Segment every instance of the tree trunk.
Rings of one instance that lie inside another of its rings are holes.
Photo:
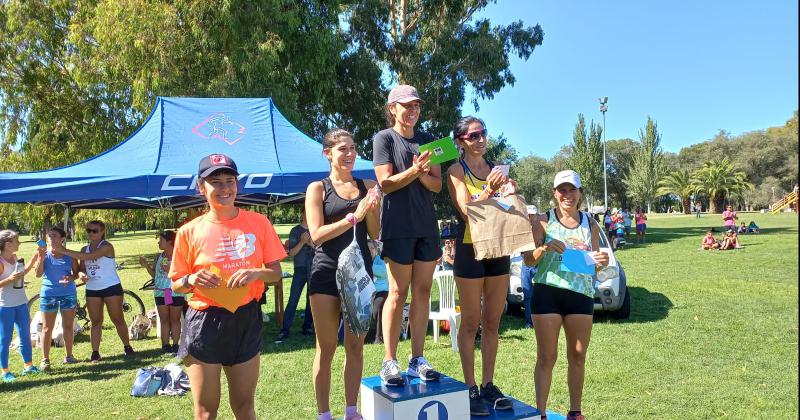
[[[691,205],[690,201],[688,197],[682,197],[681,199],[681,203],[683,210],[683,214],[691,214]]]
[[[709,200],[709,213],[714,214],[721,214],[724,207],[724,197],[711,197]]]

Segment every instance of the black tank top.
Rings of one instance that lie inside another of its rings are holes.
[[[353,233],[351,228],[342,234],[328,240],[316,247],[312,264],[311,276],[317,280],[330,280],[335,281],[335,277],[339,255],[353,241]],[[329,178],[324,178],[322,182],[324,187],[323,212],[325,225],[331,224],[341,220],[349,213],[355,212],[360,200],[367,195],[368,190],[362,179],[355,179],[359,194],[357,198],[352,200],[344,199],[337,194]],[[368,246],[366,220],[363,220],[356,225],[356,237],[363,257],[366,270],[372,277],[372,261]]]

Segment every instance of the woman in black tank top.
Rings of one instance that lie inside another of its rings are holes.
[[[334,129],[325,134],[323,141],[323,152],[331,164],[331,172],[325,179],[310,184],[307,190],[305,203],[309,232],[316,247],[312,265],[308,291],[314,320],[317,343],[313,369],[313,379],[319,419],[333,420],[329,402],[332,360],[338,343],[338,328],[341,303],[336,283],[336,272],[339,255],[353,240],[352,228],[356,224],[356,236],[368,273],[372,275],[370,254],[367,243],[367,234],[377,239],[380,226],[380,200],[378,194],[371,194],[368,190],[375,187],[375,181],[355,179],[352,175],[352,168],[357,156],[352,134],[342,129]],[[361,419],[356,407],[363,368],[363,349],[364,335],[357,336],[345,327],[345,351],[346,357],[344,366],[346,410],[344,419]]]

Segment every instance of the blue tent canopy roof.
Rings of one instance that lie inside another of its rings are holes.
[[[76,164],[44,171],[15,173],[0,173],[0,203],[66,204],[74,207],[97,208],[180,208],[203,204],[195,189],[197,167],[201,158],[214,153],[226,154],[236,162],[240,175],[239,204],[266,204],[288,199],[293,195],[305,192],[308,183],[324,178],[329,173],[329,164],[322,154],[322,145],[299,131],[278,111],[270,98],[181,98],[159,97],[150,115],[141,127],[123,142],[101,154]],[[354,175],[363,178],[375,178],[371,162],[358,158],[355,163]]]

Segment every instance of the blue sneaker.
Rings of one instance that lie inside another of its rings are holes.
[[[41,370],[35,366],[31,365],[31,366],[24,368],[21,374],[21,376],[31,375],[35,375],[41,373]]]
[[[431,365],[423,356],[420,356],[415,358],[410,358],[407,370],[407,375],[411,377],[418,377],[424,381],[439,381],[440,377],[440,373],[434,369]]]
[[[17,379],[15,375],[14,375],[10,372],[6,372],[2,374],[2,379],[4,383],[9,383],[14,381]]]

